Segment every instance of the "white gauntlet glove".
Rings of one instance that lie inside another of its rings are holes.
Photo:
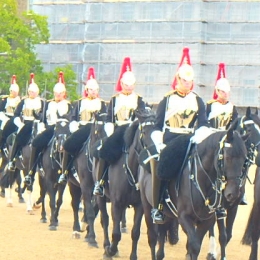
[[[104,127],[105,133],[106,131],[107,137],[108,137],[112,135],[114,131],[114,124],[110,122],[107,122]]]
[[[21,129],[22,129],[25,124],[21,121],[20,117],[15,117],[13,123],[14,121],[14,123],[18,128],[17,133],[19,133]]]
[[[214,132],[211,128],[205,126],[201,126],[203,127],[198,128],[195,132],[193,136],[191,137],[190,141],[193,143],[197,143],[197,144],[201,142]]]
[[[163,142],[163,132],[158,130],[156,130],[151,133],[151,138],[155,145],[157,152],[160,153],[166,146]]]
[[[0,117],[1,125],[0,129],[3,130],[4,128],[4,127],[9,119],[10,118],[6,116],[4,112],[0,112]]]
[[[76,132],[79,128],[79,123],[76,121],[72,121],[69,126],[69,129],[71,133],[72,133]]]
[[[37,134],[39,134],[43,132],[46,128],[45,129],[45,124],[43,122],[39,122],[37,128]]]

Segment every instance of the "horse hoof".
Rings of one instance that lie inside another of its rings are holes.
[[[46,218],[42,218],[41,220],[40,218],[40,223],[47,223],[47,219]]]
[[[118,250],[113,252],[110,247],[111,246],[106,246],[105,249],[105,254],[109,257],[115,257],[119,256]]]
[[[50,232],[51,231],[56,231],[57,230],[57,226],[51,225],[49,227]]]
[[[13,203],[9,202],[7,203],[7,207],[13,207]]]
[[[210,253],[208,253],[206,259],[209,260],[216,260],[216,256],[215,258],[214,254]]]
[[[24,198],[19,198],[19,203],[25,203],[25,202]]]
[[[30,215],[34,215],[34,214],[33,210],[27,210],[27,213]]]
[[[98,245],[95,239],[91,238],[87,237],[89,238],[85,238],[85,242],[87,242],[89,247],[94,248],[98,248]]]
[[[3,192],[0,192],[0,197],[5,198],[5,192],[1,191]]]
[[[36,203],[33,204],[33,209],[37,209],[41,208],[41,203],[38,204]]]
[[[72,238],[75,239],[80,239],[80,233],[77,231],[73,231]]]
[[[127,233],[127,228],[125,227],[121,227],[121,233]]]

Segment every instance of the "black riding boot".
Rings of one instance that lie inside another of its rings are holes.
[[[30,171],[29,171],[28,175],[25,176],[25,181],[24,179],[25,184],[29,186],[33,184],[32,183],[34,179],[36,171],[38,158],[40,152],[38,148],[37,150],[37,147],[32,146],[32,148],[30,156],[29,167]]]
[[[21,148],[21,147],[18,143],[15,137],[14,143],[11,149],[11,153],[8,165],[8,170],[13,171],[15,170],[15,163],[17,154],[20,152]]]
[[[62,173],[59,178],[58,183],[61,184],[66,185],[67,181],[68,171],[69,166],[68,168],[69,157],[70,157],[69,153],[64,150],[63,154],[62,165]]]
[[[105,168],[106,162],[105,160],[100,158],[99,160],[97,172],[96,171],[97,182],[95,184],[93,192],[93,195],[102,196],[104,196],[104,191],[105,175],[106,175]]]
[[[152,159],[151,158],[150,163],[152,178],[152,186],[153,196],[153,200],[152,205],[153,203],[152,216],[151,214],[154,223],[157,224],[163,224],[164,222],[163,205],[161,201],[161,192],[160,194],[161,186],[161,180],[158,179],[157,174],[157,169],[158,161],[154,159]]]

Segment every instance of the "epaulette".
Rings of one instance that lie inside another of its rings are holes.
[[[165,97],[167,97],[177,92],[176,90],[172,90],[168,92],[165,94]]]
[[[217,102],[217,100],[213,99],[211,101],[210,99],[207,103],[207,104],[211,104]]]

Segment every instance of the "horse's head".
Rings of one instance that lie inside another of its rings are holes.
[[[67,138],[70,134],[69,125],[70,121],[65,118],[61,118],[57,120],[55,127],[54,138],[55,136],[55,143],[56,149],[54,149],[58,152],[62,152],[63,150],[63,144]]]
[[[107,117],[107,113],[103,113],[95,112],[94,115],[94,121],[91,130],[91,139],[94,141],[99,140],[105,137],[106,135],[106,133],[104,128],[106,121]]]
[[[155,129],[155,123],[156,119],[154,111],[153,111],[149,108],[146,107],[145,109],[137,109],[135,113],[137,118],[138,118],[139,123],[139,127],[141,135],[140,139],[143,145],[143,147],[147,147],[153,144],[153,142],[151,138],[151,134]]]
[[[255,113],[252,113],[250,107],[248,107],[246,111],[246,115],[242,117],[240,121],[239,128],[240,133],[246,134],[248,135],[248,139],[246,140],[246,144],[248,151],[248,156],[250,160],[253,160],[254,155],[256,150],[258,153],[255,161],[258,166],[260,166],[260,138],[260,119],[258,115],[258,110],[256,109]]]
[[[236,131],[231,127],[227,132],[222,138],[219,143],[219,148],[217,158],[216,168],[218,173],[218,178],[222,179],[225,184],[224,195],[228,202],[232,203],[237,199],[240,194],[240,188],[242,184],[243,178],[243,170],[246,158],[247,158],[247,151],[244,139],[247,137],[242,136]]]

